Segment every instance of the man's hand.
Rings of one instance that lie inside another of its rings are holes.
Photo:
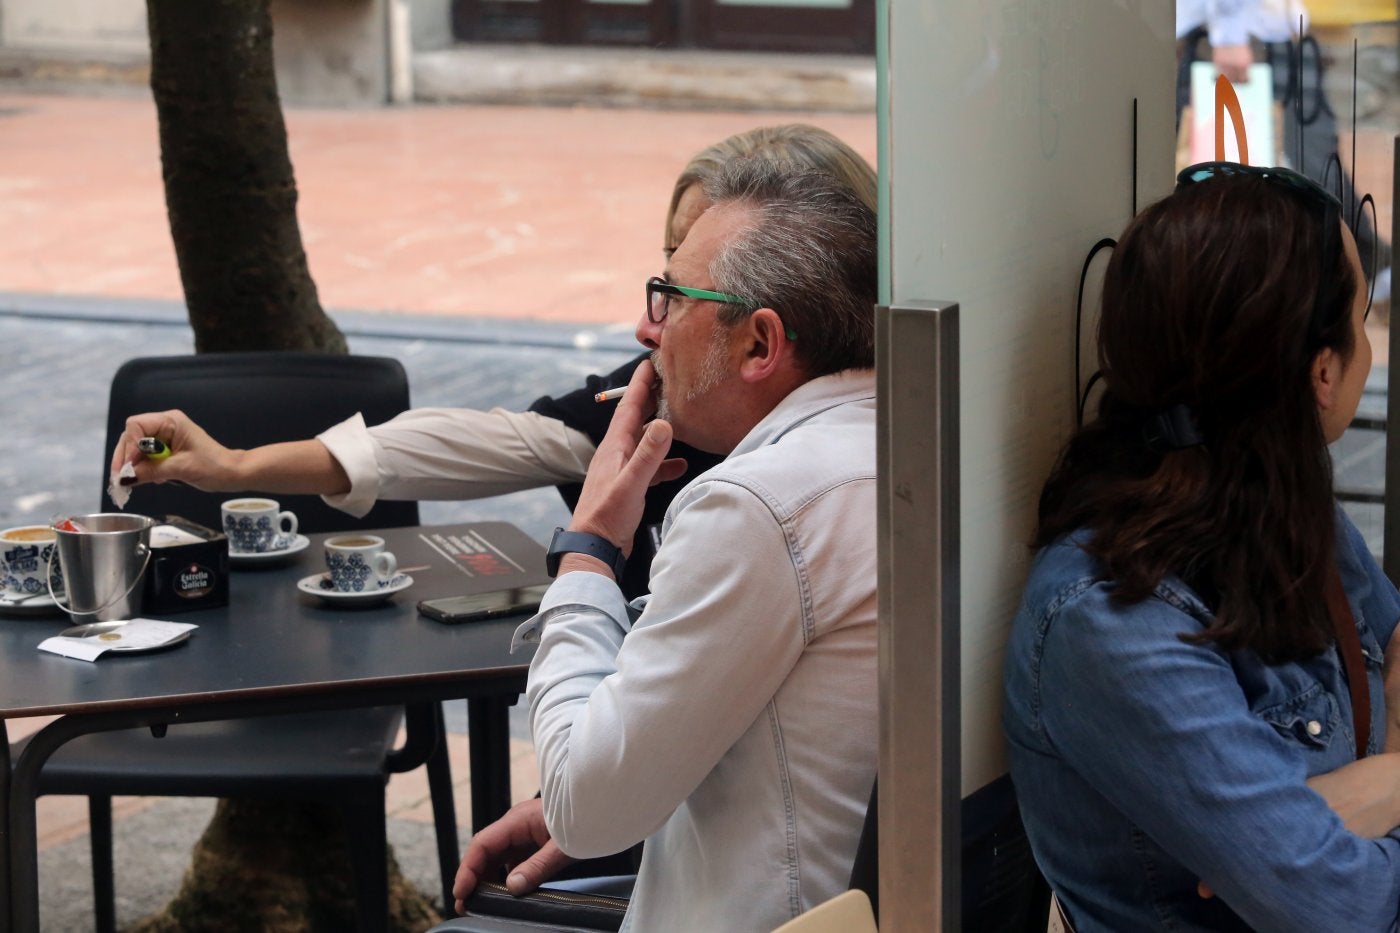
[[[483,880],[490,880],[496,869],[508,871],[506,886],[512,895],[520,896],[532,891],[575,860],[562,852],[552,840],[544,823],[542,801],[535,798],[516,805],[498,820],[473,835],[454,880],[453,891],[456,913],[462,914],[465,900]]]
[[[663,421],[647,421],[654,415],[656,407],[653,395],[654,370],[650,361],[644,361],[638,366],[612,419],[608,431],[593,457],[569,529],[600,535],[630,555],[634,535],[642,515],[647,487],[653,484],[677,478],[685,473],[686,463],[682,458],[666,459],[672,437],[671,425]],[[560,569],[569,570],[569,554]]]
[[[136,415],[127,419],[125,429],[112,454],[110,472],[115,477],[125,463],[132,463],[136,477],[123,480],[124,485],[137,485],[150,482],[182,481],[205,491],[232,491],[240,488],[235,473],[238,454],[217,443],[202,429],[179,410]],[[149,460],[136,446],[141,437],[156,437],[172,449],[170,456],[162,460]]]
[[[1212,49],[1213,62],[1218,72],[1223,75],[1233,84],[1243,84],[1249,82],[1249,69],[1254,60],[1252,48],[1247,44],[1216,47]]]

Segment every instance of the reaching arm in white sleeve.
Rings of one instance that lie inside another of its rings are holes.
[[[429,408],[409,410],[383,424],[369,428],[358,414],[317,436],[346,472],[352,486],[346,494],[324,497],[327,504],[356,516],[365,515],[378,499],[426,499],[455,500],[480,498],[545,486],[582,481],[595,449],[589,437],[556,419],[530,412],[513,412],[498,408],[485,412],[467,409]]]

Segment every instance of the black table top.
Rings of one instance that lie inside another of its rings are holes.
[[[38,643],[72,624],[66,616],[0,617],[0,719],[25,716],[199,706],[232,701],[298,696],[303,702],[320,698],[332,705],[337,694],[382,690],[386,704],[410,687],[422,698],[451,698],[498,692],[503,681],[523,681],[533,649],[509,654],[511,635],[524,616],[448,626],[417,614],[418,600],[547,581],[543,547],[506,522],[378,530],[402,567],[428,566],[427,570],[409,570],[413,585],[373,607],[337,607],[297,590],[297,581],[324,569],[322,535],[311,535],[311,545],[279,566],[232,570],[228,607],[150,616],[199,625],[186,643],[147,654],[107,654],[91,663],[36,650]]]

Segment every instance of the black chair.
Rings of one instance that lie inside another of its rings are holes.
[[[291,715],[173,726],[166,730],[133,729],[82,736],[59,749],[42,768],[39,793],[85,795],[89,797],[96,925],[99,931],[115,930],[111,805],[113,795],[303,798],[336,804],[346,817],[363,930],[384,929],[388,910],[384,788],[389,774],[427,763],[445,902],[450,905],[450,889],[459,854],[441,704],[408,707],[408,742],[400,749],[393,747],[405,710],[401,707]],[[240,448],[271,442],[307,438],[358,411],[373,425],[408,408],[409,390],[402,364],[387,358],[279,352],[138,358],[123,364],[113,379],[102,465],[102,511],[116,510],[106,491],[109,456],[130,414],[179,407],[223,443]],[[416,502],[381,502],[360,520],[330,508],[315,496],[278,495],[279,503],[297,513],[302,532],[418,525]],[[213,528],[220,526],[219,504],[236,494],[207,494],[181,484],[154,484],[135,489],[126,509],[153,516],[178,515]],[[22,741],[12,749],[12,760],[22,749]]]
[[[1050,890],[1033,858],[1009,775],[1004,775],[962,801],[961,929],[969,933],[1044,933],[1050,907]],[[465,904],[466,914],[434,927],[430,933],[522,933],[545,930],[562,933],[612,933],[619,929],[634,877],[587,880],[542,886],[537,892],[519,898],[509,895],[501,884],[484,884]],[[848,887],[865,892],[877,919],[879,915],[878,864],[878,785],[872,790]]]

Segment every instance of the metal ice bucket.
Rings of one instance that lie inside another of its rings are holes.
[[[55,596],[55,601],[78,623],[131,619],[139,615],[143,593],[142,581],[150,561],[150,533],[156,521],[146,516],[116,513],[99,513],[75,516],[57,521],[52,525],[57,537],[57,553],[66,587],[67,603]]]

